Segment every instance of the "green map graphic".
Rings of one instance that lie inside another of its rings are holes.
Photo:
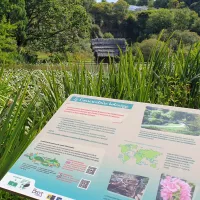
[[[23,156],[30,158],[28,159],[35,163],[39,163],[44,166],[49,167],[54,167],[58,168],[60,167],[60,163],[54,158],[55,159],[47,158],[45,157],[40,155],[37,153],[28,153],[30,154],[26,154]]]
[[[159,156],[163,155],[162,154],[156,150],[150,149],[143,147],[140,146],[136,144],[125,144],[123,145],[119,145],[120,149],[121,147],[121,152],[119,155],[119,159],[124,163],[125,163],[130,160],[134,160],[137,165],[147,165],[151,167],[152,168],[157,168],[158,160]]]

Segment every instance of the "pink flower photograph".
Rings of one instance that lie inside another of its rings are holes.
[[[194,184],[180,178],[163,174],[162,173],[159,186],[156,200],[192,200],[195,188],[195,186]]]

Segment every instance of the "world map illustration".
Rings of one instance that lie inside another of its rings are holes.
[[[136,144],[122,144],[124,145],[119,145],[120,149],[119,159],[124,163],[125,163],[131,160],[135,162],[135,164],[140,165],[148,166],[152,168],[157,168],[158,162],[159,157],[163,154],[160,152],[151,148],[147,148]]]

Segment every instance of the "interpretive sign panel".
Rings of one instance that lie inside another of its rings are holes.
[[[196,110],[158,105],[118,100],[78,95],[71,95],[60,108],[35,139],[0,182],[1,188],[33,198],[41,200],[173,200],[200,200],[200,172],[199,174],[200,162],[199,156],[200,148],[200,111]]]

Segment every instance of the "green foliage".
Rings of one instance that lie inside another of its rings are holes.
[[[190,46],[195,43],[200,42],[200,37],[197,33],[188,31],[187,30],[185,31],[176,31],[174,34],[174,38],[177,39],[178,43],[181,41],[185,44]]]
[[[187,6],[188,7],[192,6],[190,5],[196,2],[198,2],[198,0],[155,0],[154,5],[157,8],[169,8],[167,7],[172,8],[183,8]]]
[[[4,15],[7,18],[5,19],[11,22],[9,23],[16,25],[15,38],[16,36],[18,46],[21,46],[26,38],[26,31],[27,19],[25,7],[25,0],[12,0],[8,1],[6,0],[2,0],[0,3],[0,21]]]
[[[174,8],[178,8],[179,6],[179,0],[169,0],[168,3],[168,8],[172,8],[170,9]]]
[[[101,30],[104,32],[106,32],[107,27],[109,27],[109,29],[118,29],[121,22],[125,19],[126,15],[128,12],[128,7],[129,7],[128,3],[124,0],[119,0],[115,3],[111,3],[113,4],[106,2],[98,3],[94,4],[93,8],[92,8],[91,12],[94,18],[95,23],[100,26]]]
[[[93,24],[91,28],[91,37],[92,39],[97,38],[102,38],[103,36],[103,34],[100,27],[98,25],[94,24]]]
[[[149,0],[148,5],[147,5],[150,9],[154,8],[154,0]]]
[[[168,0],[155,0],[154,3],[154,7],[157,8],[167,8],[168,6]]]
[[[169,105],[174,104],[176,105],[177,103],[182,102],[184,105],[186,102],[190,91],[189,90],[189,83],[182,83],[180,79],[181,78],[176,77],[172,77],[163,75],[161,75],[162,80],[166,83],[165,90],[165,94],[160,93],[160,98],[164,100],[168,100],[164,103]],[[171,98],[166,98],[169,97]]]
[[[158,52],[161,47],[163,43],[162,42],[157,40],[158,39],[150,39],[142,41],[139,45],[138,43],[138,46],[140,49],[144,57],[144,60],[147,61],[148,61],[149,58],[152,52],[153,51],[151,50],[156,48],[156,52],[157,50]]]
[[[161,38],[162,41],[167,41],[170,36],[171,38],[170,43],[170,47],[171,49],[176,51],[179,47],[179,44],[182,43],[184,47],[184,49],[188,54],[188,50],[189,52],[192,44],[193,45],[200,42],[200,36],[195,32],[187,31],[189,30],[181,31],[177,30],[173,32],[166,30],[164,30],[162,35]],[[151,38],[153,38],[157,39],[159,37],[156,35],[152,35]]]
[[[191,6],[193,3],[198,2],[198,0],[181,0],[185,2],[187,6]]]
[[[118,18],[116,19],[121,20],[126,16],[129,6],[129,4],[124,0],[119,0],[113,5],[113,9],[114,15]]]
[[[146,25],[148,33],[159,33],[164,29],[171,29],[173,25],[173,16],[172,11],[165,9],[160,9],[156,11],[151,13],[149,16],[149,18]]]
[[[7,22],[7,21],[4,16],[2,20],[0,23],[0,64],[5,63],[10,63],[14,61],[15,54],[17,49],[16,41],[14,37],[13,36],[13,31],[14,31],[16,27]]]
[[[197,14],[198,12],[199,17],[200,15],[200,2],[196,1],[198,2],[194,2],[194,3],[190,5],[190,9],[194,10]]]
[[[26,27],[28,20],[26,15],[25,4],[25,0],[11,0],[10,3],[9,20],[10,18],[11,23],[16,25],[17,26],[16,35],[17,42],[18,46],[22,46],[27,36],[26,33]]]
[[[136,5],[137,1],[138,0],[124,0],[130,5]]]
[[[196,34],[200,35],[200,18],[198,18],[194,23],[191,28],[192,31],[198,33]]]
[[[113,4],[111,4],[107,2],[103,2],[101,3],[97,3],[93,5],[91,12],[94,18],[95,24],[99,25],[100,27],[105,26],[107,25],[105,24],[109,24],[112,20],[113,14]]]
[[[109,33],[104,33],[104,38],[114,38],[114,37],[111,33],[107,32]]]
[[[190,28],[191,24],[193,24],[195,19],[194,18],[198,19],[196,18],[198,18],[197,14],[195,17],[193,12],[187,8],[188,9],[178,9],[174,10],[174,22],[173,29],[176,30],[188,30]]]
[[[24,62],[36,63],[35,51],[58,52],[64,53],[67,51],[71,51],[82,39],[89,38],[91,25],[92,21],[91,16],[87,13],[95,2],[91,0],[92,1],[76,0],[78,1],[66,0],[65,1],[59,0],[43,0],[39,1],[31,0],[2,0],[0,3],[0,23],[1,21],[0,30],[1,43],[0,52],[0,62],[4,61],[9,62],[15,58],[19,62]],[[10,52],[12,51],[7,49],[9,45],[9,49],[16,49],[12,56]],[[29,51],[19,52],[22,48],[29,49]],[[6,36],[6,41],[2,40]],[[6,51],[5,48],[6,43],[7,44]],[[4,34],[5,30],[8,31]]]
[[[175,9],[171,10],[165,9],[161,9],[154,11],[149,14],[149,17],[146,23],[146,29],[148,34],[156,34],[160,33],[161,30],[166,29],[169,31],[176,30],[182,30],[180,31],[190,30],[193,26],[194,28],[197,27],[193,24],[197,23],[198,19],[199,19],[196,13],[187,8],[183,8],[185,9]]]
[[[199,0],[119,0],[113,4],[106,1],[97,4],[95,0],[78,0],[74,1],[70,0],[42,0],[38,1],[32,0],[1,0],[0,5],[0,21],[5,17],[6,23],[15,26],[12,37],[16,40],[17,47],[14,54],[9,54],[5,51],[1,51],[1,60],[18,60],[15,62],[27,62],[36,63],[36,51],[65,55],[67,53],[73,54],[76,52],[82,54],[77,46],[83,42],[86,38],[88,40],[92,38],[104,37],[103,33],[110,33],[116,38],[125,37],[129,43],[140,42],[151,37],[152,34],[159,34],[162,29],[166,29],[169,31],[179,30],[184,31],[188,30],[200,34],[199,27],[199,19],[198,15],[200,8]],[[150,9],[145,11],[133,12],[128,10],[130,4],[133,5],[147,5]],[[21,49],[28,49],[30,50],[17,55]],[[154,5],[155,8],[166,8],[164,9],[151,9]],[[88,53],[92,51],[88,48]]]
[[[134,12],[130,11],[126,13],[124,18],[123,13],[120,21],[113,9],[116,3],[110,3],[106,2],[95,4],[91,12],[94,18],[96,23],[100,26],[103,32],[110,32],[116,37],[125,37],[130,43],[139,42],[145,39],[149,38],[150,35],[155,34],[159,34],[162,29],[167,29],[168,31],[181,30],[183,31],[188,30],[193,31],[198,29],[198,15],[188,7],[184,1],[178,1],[160,0],[153,3],[156,8],[164,7],[166,9],[150,9],[146,11]],[[149,1],[141,3],[144,4],[148,4],[149,8],[153,2]],[[168,7],[169,4],[172,4],[170,10]]]
[[[92,8],[92,6],[97,2],[94,0],[82,0],[82,3],[85,8],[87,12],[90,12]]]
[[[122,24],[122,28],[126,35],[127,40],[136,41],[136,40],[138,36],[138,25],[137,20],[138,20],[136,15],[131,13],[127,16],[127,17],[125,22]]]
[[[19,60],[23,63],[27,63],[36,64],[38,60],[38,57],[36,52],[31,50],[32,49],[21,48],[19,52],[18,59]]]
[[[11,91],[11,87],[9,85],[9,77],[6,79],[4,76],[3,78],[4,74],[4,69],[2,68],[0,68],[0,84],[1,82],[0,87],[0,110],[1,110],[3,106],[4,106]]]
[[[28,37],[27,38],[26,43],[31,44],[32,50],[48,50],[51,52],[64,52],[70,48],[82,38],[86,37],[89,33],[90,24],[89,17],[84,7],[79,4],[81,3],[75,3],[69,0],[65,1],[65,3],[59,0],[42,0],[39,4],[35,1],[31,0],[26,2],[26,7],[27,15],[29,20],[27,28],[27,33]]]
[[[148,10],[146,11],[142,11],[138,13],[137,12],[136,19],[136,23],[133,22],[132,25],[135,27],[130,27],[130,29],[135,29],[134,32],[134,36],[136,37],[134,41],[141,41],[147,38],[148,36],[146,28],[148,19],[149,19],[149,16],[155,11],[153,10]]]
[[[138,0],[137,3],[138,6],[148,6],[149,2],[149,0]]]
[[[1,0],[0,5],[0,21],[5,16],[6,22],[16,27],[13,31],[13,38],[16,39],[18,54],[22,48],[30,50],[22,53],[16,56],[17,51],[12,55],[7,56],[7,52],[3,51],[1,57],[5,60],[10,58],[18,61],[15,62],[27,62],[36,63],[36,58],[35,56],[37,51],[63,55],[67,53],[74,54],[75,49],[77,54],[82,54],[77,46],[87,39],[104,37],[103,33],[110,33],[116,38],[125,37],[129,43],[140,42],[151,37],[152,34],[159,34],[162,29],[167,29],[169,32],[177,30],[185,31],[187,30],[199,33],[199,18],[197,12],[199,15],[199,1],[195,0],[135,0],[119,0],[113,4],[106,1],[97,4],[95,0],[78,0],[74,1],[70,0],[42,0],[38,1],[32,0]],[[130,4],[146,5],[150,8],[146,11],[133,12],[128,10]],[[154,5],[155,8],[166,8],[164,9],[151,9]],[[92,52],[89,48],[87,53]]]
[[[0,200],[23,200],[21,199],[25,200],[29,200],[26,198],[21,197],[14,195],[16,194],[11,194],[7,192],[1,191],[0,189]]]

